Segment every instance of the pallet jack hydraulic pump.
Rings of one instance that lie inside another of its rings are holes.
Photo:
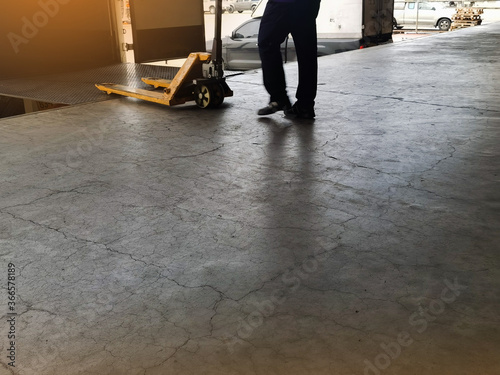
[[[163,92],[148,90],[110,83],[96,84],[98,89],[109,94],[113,93],[124,96],[132,97],[169,106],[183,104],[189,101],[194,101],[200,108],[212,108],[220,106],[223,102],[225,97],[233,96],[233,92],[227,84],[224,75],[222,53],[221,27],[222,23],[222,0],[216,0],[216,12],[215,33],[213,42],[212,53],[200,52],[190,54],[180,69],[172,80],[168,80],[160,78],[142,78],[143,82],[156,88],[164,88]]]

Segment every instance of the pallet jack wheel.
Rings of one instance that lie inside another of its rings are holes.
[[[223,103],[224,99],[224,90],[221,84],[220,83],[216,83],[212,85],[211,84],[212,92],[212,102],[210,106],[213,107],[217,107],[221,105]]]
[[[203,84],[197,84],[194,91],[194,96],[196,104],[201,108],[207,108],[212,104],[213,98],[213,92],[211,88],[207,85]]]

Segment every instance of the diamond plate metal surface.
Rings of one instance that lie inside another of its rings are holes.
[[[126,63],[82,71],[17,79],[0,80],[0,95],[40,101],[44,102],[66,104],[70,105],[107,100],[112,98],[94,87],[96,83],[114,83],[146,89],[152,88],[141,81],[141,77],[155,77],[167,79],[173,79],[179,69],[175,67],[158,66]]]

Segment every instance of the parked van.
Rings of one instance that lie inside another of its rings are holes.
[[[437,27],[442,31],[446,31],[450,29],[452,21],[452,16],[456,13],[456,8],[446,7],[443,3],[431,2],[419,2],[418,11],[417,10],[416,1],[395,1],[394,6],[394,18],[393,20],[394,28],[400,29],[406,26],[415,27],[417,23],[417,12],[418,14],[418,27]]]

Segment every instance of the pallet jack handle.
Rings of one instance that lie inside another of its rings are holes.
[[[214,65],[215,70],[215,74],[217,78],[222,78],[223,74],[222,43],[222,33],[221,29],[222,25],[222,15],[223,11],[222,6],[222,0],[216,0],[215,25],[215,30],[212,48],[212,61]]]

